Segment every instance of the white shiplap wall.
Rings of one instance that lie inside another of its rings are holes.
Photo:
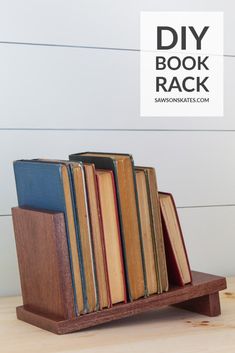
[[[102,150],[132,153],[137,164],[156,166],[160,190],[172,191],[175,196],[191,262],[193,269],[226,275],[235,274],[235,263],[233,253],[235,245],[235,105],[234,93],[235,47],[232,35],[235,31],[233,2],[228,0],[222,2],[218,0],[199,1],[186,0],[158,2],[154,0],[126,1],[56,0],[2,0],[0,4],[0,201],[0,295],[17,295],[20,290],[10,208],[17,204],[12,166],[12,161],[19,158],[33,158],[38,157],[65,158],[72,152],[88,150]],[[139,113],[139,10],[168,11],[225,11],[225,118],[141,118]]]

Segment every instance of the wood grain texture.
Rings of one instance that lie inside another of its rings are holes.
[[[220,293],[222,315],[209,318],[186,310],[182,310],[171,306],[123,319],[113,322],[94,327],[88,330],[82,331],[67,335],[58,336],[16,319],[15,312],[15,306],[21,305],[22,301],[21,297],[10,297],[0,298],[0,333],[1,351],[5,353],[33,353],[42,353],[42,345],[43,347],[43,353],[51,353],[56,352],[65,353],[78,352],[101,353],[125,353],[130,352],[141,353],[145,352],[152,353],[160,352],[165,353],[219,353],[223,352],[230,353],[234,353],[235,349],[235,278],[227,278],[228,288]]]
[[[219,298],[219,294],[217,291],[216,293],[212,293],[201,297],[191,299],[187,301],[177,304],[176,305],[177,307],[191,311],[205,315],[210,316],[210,317],[217,316],[221,314],[220,303]]]
[[[217,276],[206,274],[199,272],[193,272],[193,283],[180,288],[173,288],[168,292],[159,295],[155,295],[126,304],[118,304],[112,307],[101,311],[80,316],[79,318],[68,320],[59,321],[59,320],[49,316],[43,316],[39,315],[35,312],[28,310],[23,306],[17,307],[17,318],[39,327],[58,334],[63,334],[76,331],[108,322],[135,315],[139,313],[157,309],[161,307],[175,304],[196,298],[206,296],[210,294],[215,293],[226,288],[226,282],[225,278]]]
[[[24,307],[42,314],[47,314],[62,319],[68,319],[75,316],[74,309],[74,303],[69,261],[64,218],[63,213],[44,212],[26,209],[17,207],[12,209],[13,220],[21,284]]]

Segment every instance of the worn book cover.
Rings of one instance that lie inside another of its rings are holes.
[[[137,169],[145,171],[148,192],[150,205],[152,225],[153,235],[154,243],[155,241],[156,260],[158,275],[158,292],[167,291],[169,286],[167,269],[166,260],[165,247],[164,245],[163,234],[161,218],[159,197],[158,192],[157,179],[155,169],[151,167],[137,167]]]
[[[160,198],[161,212],[162,216],[163,230],[166,252],[167,264],[170,283],[178,285],[182,285],[192,282],[192,277],[188,257],[185,245],[182,231],[179,220],[178,215],[173,196],[169,193],[163,193],[159,193]]]
[[[133,165],[133,160],[131,156],[127,154],[101,153],[86,152],[75,154],[69,156],[70,160],[77,161],[81,161],[85,163],[94,163],[96,168],[101,169],[112,170],[114,175],[115,183],[117,194],[118,210],[121,233],[125,267],[125,271],[128,291],[129,300],[137,299],[147,294],[146,293],[145,264],[143,257],[143,248],[140,223],[136,188],[136,184]]]
[[[83,266],[80,246],[74,211],[74,202],[72,192],[71,178],[70,169],[65,165],[61,163],[47,163],[31,160],[20,160],[14,162],[14,168],[18,201],[19,207],[27,207],[44,210],[63,212],[65,216],[66,232],[70,259],[70,263],[74,293],[75,306],[77,314],[83,313],[86,309],[85,296],[84,298],[85,288],[85,283],[83,273]]]

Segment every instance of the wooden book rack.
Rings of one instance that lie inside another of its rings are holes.
[[[165,306],[172,305],[209,316],[216,316],[220,314],[219,291],[226,288],[226,282],[225,278],[208,274],[192,271],[192,284],[181,287],[171,286],[169,291],[161,294],[152,295],[146,298],[142,298],[132,302],[117,304],[110,308],[91,313],[75,316],[72,284],[70,270],[64,218],[63,213],[35,210],[16,207],[12,209],[13,220],[22,291],[23,305],[16,308],[17,318],[40,328],[59,334],[69,333],[104,323],[123,318]]]

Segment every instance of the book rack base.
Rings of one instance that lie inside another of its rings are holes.
[[[172,305],[208,316],[216,316],[221,314],[220,308],[219,291],[226,288],[226,280],[225,278],[204,273],[192,271],[193,283],[182,287],[173,287],[167,292],[157,295],[153,295],[147,298],[140,299],[130,303],[116,305],[111,308],[96,312],[82,315],[76,318],[66,320],[62,320],[57,317],[43,315],[38,312],[32,311],[26,306],[20,306],[16,308],[17,318],[38,327],[52,332],[58,334],[70,333],[101,324],[128,317],[141,313],[157,309],[161,307]]]

